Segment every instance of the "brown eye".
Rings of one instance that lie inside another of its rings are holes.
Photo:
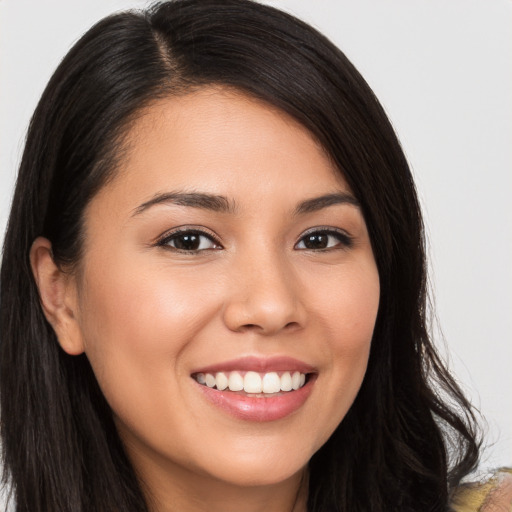
[[[309,233],[303,236],[297,244],[296,249],[317,250],[323,250],[340,247],[350,247],[352,244],[352,240],[347,234],[333,230],[317,230]]]
[[[326,249],[329,245],[329,235],[322,233],[312,234],[307,236],[303,238],[303,243],[305,248],[310,249]]]
[[[202,232],[198,231],[187,230],[185,231],[176,232],[164,238],[159,244],[160,246],[167,247],[180,251],[193,252],[197,252],[210,249],[217,249],[221,247],[214,241],[212,237]]]

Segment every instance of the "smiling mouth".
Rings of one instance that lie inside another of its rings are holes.
[[[194,373],[192,377],[201,385],[221,391],[241,392],[248,395],[254,395],[260,397],[269,397],[278,396],[284,393],[298,390],[304,386],[308,379],[309,374],[296,371],[273,372],[261,373],[253,371],[231,371],[227,372],[205,373]]]

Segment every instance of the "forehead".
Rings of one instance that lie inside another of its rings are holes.
[[[147,107],[130,127],[126,135],[126,149],[121,156],[113,183],[107,187],[134,191],[143,199],[144,194],[162,193],[170,190],[201,190],[241,198],[259,193],[261,199],[280,191],[283,200],[294,192],[311,195],[348,188],[341,174],[311,133],[289,115],[266,103],[236,91],[212,87],[202,89],[184,96],[165,98]]]

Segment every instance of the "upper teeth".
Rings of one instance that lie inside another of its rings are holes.
[[[276,372],[272,372],[261,374],[250,370],[243,375],[237,371],[231,372],[219,372],[215,374],[205,373],[199,373],[194,375],[195,379],[202,384],[212,388],[215,387],[219,390],[242,391],[249,393],[277,393],[281,391],[287,391],[296,390],[305,385],[306,375],[297,371],[293,372],[284,372],[281,376]]]

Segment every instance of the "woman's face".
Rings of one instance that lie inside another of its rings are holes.
[[[87,354],[100,386],[113,411],[118,430],[137,469],[150,482],[163,477],[209,479],[244,486],[275,484],[298,473],[338,426],[353,402],[365,373],[379,300],[379,279],[364,219],[350,189],[310,134],[287,115],[239,93],[210,88],[182,97],[162,100],[147,109],[130,130],[128,147],[115,178],[94,197],[85,213],[86,242],[81,273],[76,280],[78,302],[75,315],[79,328],[75,346]]]

